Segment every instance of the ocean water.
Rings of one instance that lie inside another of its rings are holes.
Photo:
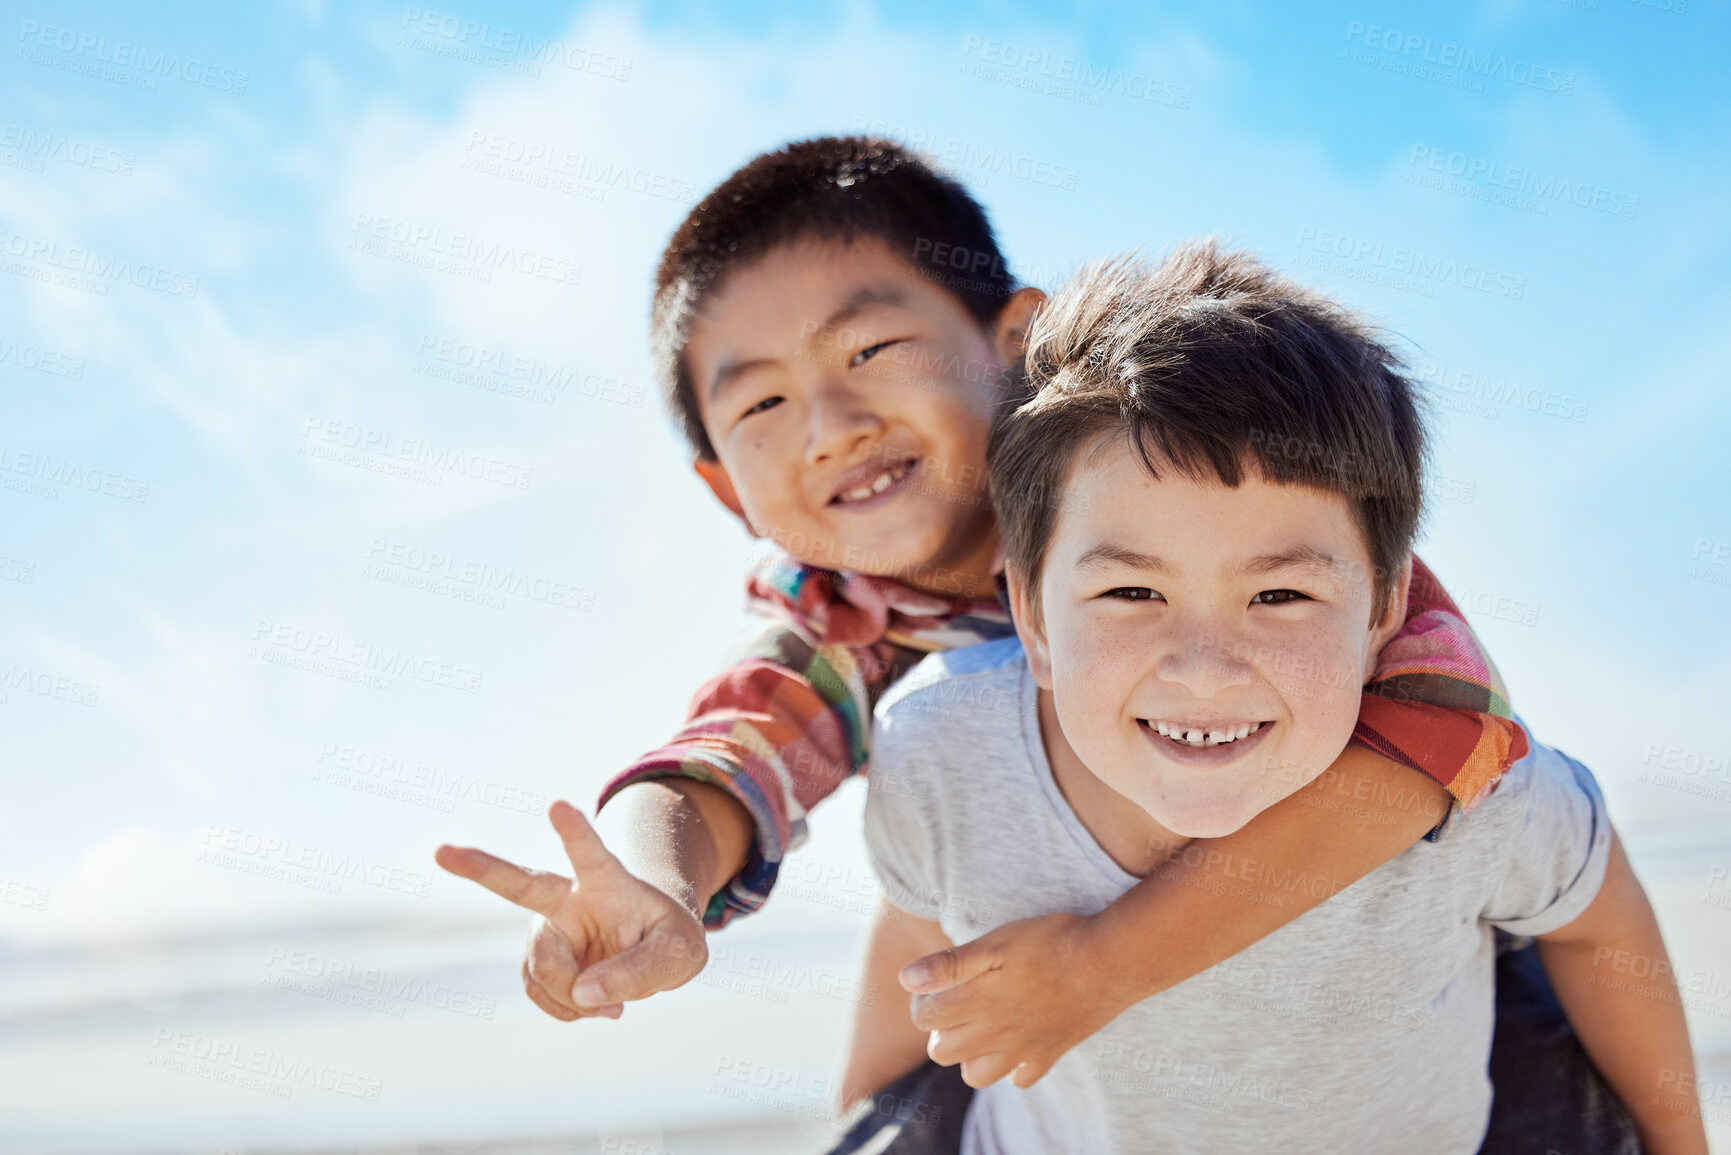
[[[162,939],[30,946],[0,943],[0,1151],[9,1153],[258,1152],[619,1152],[631,1155],[821,1152],[838,1131],[829,1102],[848,1022],[863,992],[854,979],[865,904],[825,900],[794,888],[762,917],[737,924],[716,938],[713,963],[697,982],[628,1009],[620,1022],[556,1023],[521,995],[517,973],[526,920],[507,913],[491,919],[314,923]],[[1702,881],[1724,855],[1714,847],[1636,846],[1632,854],[1658,909],[1676,962],[1707,1089],[1731,1087],[1731,912]],[[1731,1092],[1708,1105],[1716,1151],[1731,1152]]]

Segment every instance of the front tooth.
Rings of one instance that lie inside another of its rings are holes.
[[[1248,723],[1237,728],[1237,738],[1241,739],[1248,736],[1252,728]]]
[[[1158,733],[1164,736],[1168,735],[1169,731],[1167,723],[1163,721],[1156,721],[1155,728]]]
[[[1202,731],[1198,729],[1191,729],[1184,736],[1186,741],[1192,744],[1199,744],[1204,740],[1204,735]]]
[[[889,472],[885,472],[878,477],[872,484],[870,488],[872,493],[880,493],[887,488],[893,481],[893,477]]]

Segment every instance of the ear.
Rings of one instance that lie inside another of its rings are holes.
[[[1049,691],[1053,688],[1052,669],[1049,650],[1043,627],[1043,620],[1030,600],[1025,584],[1013,572],[1005,575],[1011,603],[1013,622],[1024,649],[1031,674],[1039,688]]]
[[[1012,366],[1020,364],[1026,349],[1028,334],[1034,319],[1047,300],[1046,294],[1038,288],[1026,287],[1017,291],[1004,305],[995,323],[992,338],[1001,363]]]
[[[699,458],[692,463],[694,470],[704,481],[719,501],[742,521],[754,537],[759,536],[744,511],[730,477],[718,460]]]
[[[1364,675],[1367,681],[1373,674],[1383,647],[1399,633],[1405,624],[1412,573],[1412,558],[1410,553],[1396,574],[1384,612],[1372,623],[1368,642]]]

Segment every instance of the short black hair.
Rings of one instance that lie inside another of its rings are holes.
[[[869,238],[880,240],[952,295],[984,326],[995,320],[1015,288],[985,212],[965,188],[916,153],[883,138],[850,136],[812,138],[762,153],[728,177],[691,210],[667,244],[656,275],[651,324],[653,360],[669,406],[699,459],[714,459],[714,449],[703,427],[685,354],[692,321],[702,305],[731,272],[785,245],[810,240],[848,243]]]
[[[1307,485],[1347,496],[1372,560],[1377,617],[1383,613],[1422,517],[1426,438],[1415,388],[1397,356],[1369,324],[1322,294],[1295,284],[1248,253],[1227,251],[1211,239],[1181,244],[1155,266],[1130,255],[1085,267],[1057,292],[1032,326],[1026,362],[1028,398],[997,421],[990,450],[991,490],[1009,569],[1035,594],[1076,455],[1107,437],[1120,435],[1135,446],[1151,475],[1168,466],[1189,477],[1238,486],[1250,467],[1271,483]]]

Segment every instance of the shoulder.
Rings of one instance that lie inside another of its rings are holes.
[[[1604,801],[1594,775],[1585,765],[1557,748],[1539,742],[1525,724],[1529,737],[1529,753],[1509,767],[1492,793],[1459,820],[1463,829],[1495,837],[1506,852],[1516,855],[1544,850],[1521,832],[1543,828],[1553,837],[1574,832],[1591,839],[1596,825],[1603,822]]]
[[[970,695],[979,697],[982,691],[1005,692],[1019,688],[1027,665],[1019,639],[1012,637],[931,654],[887,691],[876,709],[880,720],[899,714],[905,715],[926,709],[936,703],[966,701]]]
[[[997,762],[1016,757],[1024,738],[1027,690],[1027,666],[1018,640],[1011,638],[930,655],[886,692],[876,709],[871,768],[872,776],[942,773],[947,779],[983,758]]]

